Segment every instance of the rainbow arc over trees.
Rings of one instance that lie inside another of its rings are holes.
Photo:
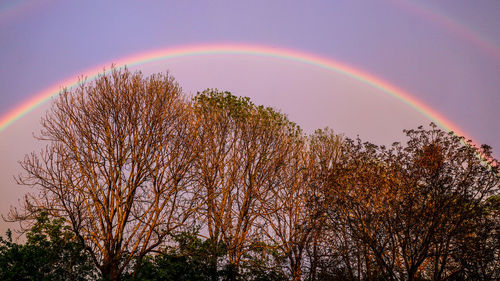
[[[340,61],[296,50],[259,45],[239,44],[205,44],[201,45],[183,46],[154,50],[132,55],[103,65],[107,66],[113,64],[117,67],[134,66],[157,61],[183,57],[217,55],[238,55],[253,56],[277,58],[292,61],[308,64],[347,76],[362,83],[369,85],[413,108],[444,129],[468,138],[461,129],[429,106],[420,101],[413,95],[374,75]],[[52,98],[58,95],[62,87],[72,87],[78,84],[81,77],[85,77],[89,80],[94,79],[98,74],[103,72],[103,66],[98,66],[87,70],[77,76],[73,76],[58,82],[42,91],[36,93],[0,118],[0,133],[16,121]]]

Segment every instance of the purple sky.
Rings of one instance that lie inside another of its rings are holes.
[[[104,63],[151,50],[182,45],[229,42],[273,46],[299,50],[345,62],[410,92],[460,127],[477,142],[491,145],[498,158],[500,152],[500,0],[453,0],[408,2],[403,0],[357,1],[75,1],[8,1],[0,3],[0,116],[37,92],[63,79]],[[209,87],[230,90],[235,94],[249,96],[258,102],[280,108],[308,131],[328,125],[338,132],[382,143],[399,139],[401,129],[429,123],[427,119],[407,106],[367,86],[337,74],[306,65],[277,59],[239,56],[214,56],[178,59],[139,66],[146,73],[169,70],[189,94]],[[31,138],[45,107],[41,107],[0,133],[1,170],[0,213],[5,214],[9,205],[15,205],[21,193],[11,177],[19,171],[17,163],[24,155],[40,147]],[[0,236],[8,226],[0,223]]]

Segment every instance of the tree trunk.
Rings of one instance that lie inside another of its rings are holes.
[[[118,281],[120,278],[119,264],[113,260],[105,260],[103,265],[101,268],[101,272],[104,280],[109,281]]]
[[[212,243],[212,250],[210,260],[210,265],[209,263],[210,269],[210,279],[213,281],[218,281],[218,261],[217,244]]]

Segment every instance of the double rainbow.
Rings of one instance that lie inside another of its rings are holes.
[[[437,25],[443,29],[447,30],[451,34],[460,38],[468,42],[490,56],[497,60],[500,60],[500,47],[485,36],[473,30],[469,27],[436,10],[436,9],[419,1],[397,0],[391,0],[391,2],[400,8],[408,11],[433,24]]]
[[[134,66],[150,62],[175,58],[194,56],[221,55],[241,55],[278,58],[308,64],[347,76],[353,79],[371,86],[392,97],[397,99],[416,110],[445,130],[467,137],[459,127],[448,120],[429,106],[420,101],[407,91],[403,90],[376,76],[342,62],[312,54],[296,50],[257,45],[227,44],[185,46],[155,50],[126,57],[114,62],[115,67]],[[0,117],[0,133],[16,121],[58,94],[62,86],[73,87],[79,82],[79,77],[83,76],[93,80],[104,69],[100,66],[85,71],[78,76],[74,76],[58,82],[51,86],[35,94],[18,106]],[[110,66],[110,62],[103,65]]]

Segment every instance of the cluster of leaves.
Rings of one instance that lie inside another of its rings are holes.
[[[245,264],[244,269],[240,272],[236,271],[234,267],[227,259],[227,246],[222,244],[216,245],[215,250],[213,243],[207,239],[203,240],[199,237],[198,232],[183,232],[173,236],[174,246],[170,246],[162,250],[155,255],[150,255],[141,261],[141,264],[137,270],[125,275],[123,280],[187,280],[198,281],[221,280],[248,280],[259,281],[286,280],[286,277],[276,269],[265,268],[256,263],[261,262],[256,260],[252,263]],[[216,264],[212,261],[215,259],[218,261]]]
[[[26,236],[27,241],[23,244],[16,243],[12,241],[12,233],[8,230],[6,239],[0,237],[0,280],[87,280],[97,278],[97,273],[93,263],[88,255],[82,247],[82,244],[77,242],[73,233],[64,225],[62,219],[50,220],[46,212],[41,212],[37,218],[36,222]]]

